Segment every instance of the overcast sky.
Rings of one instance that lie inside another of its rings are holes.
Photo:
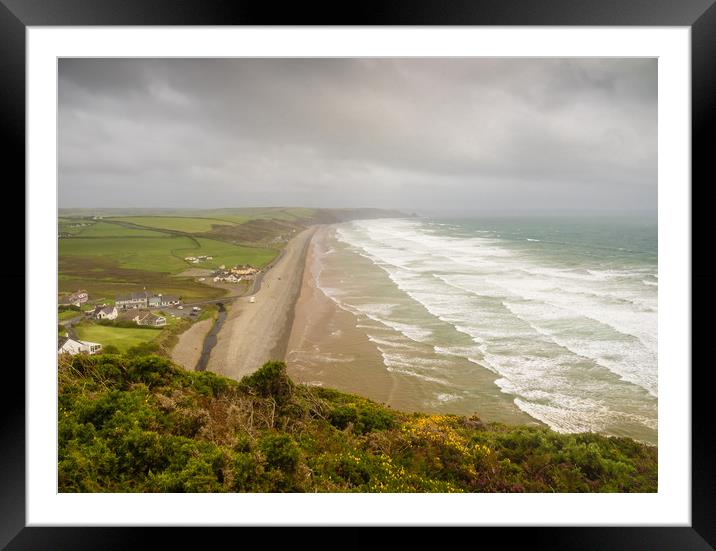
[[[657,198],[657,60],[397,59],[177,59],[155,60],[62,59],[59,64],[59,207],[232,207],[253,206],[380,207],[422,210],[437,208],[468,210],[656,210]]]

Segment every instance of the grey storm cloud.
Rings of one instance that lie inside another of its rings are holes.
[[[61,207],[115,207],[368,206],[414,209],[627,209],[656,210],[657,192],[657,65],[655,59],[60,59],[59,65],[59,198]]]

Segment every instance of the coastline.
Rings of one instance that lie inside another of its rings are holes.
[[[495,384],[495,373],[466,361],[460,367],[481,395],[479,401],[469,400],[445,400],[447,392],[422,380],[386,366],[385,359],[375,342],[367,334],[362,323],[354,313],[341,307],[319,287],[318,276],[323,268],[322,260],[335,246],[335,226],[322,226],[314,236],[308,251],[300,296],[295,305],[295,317],[286,354],[288,373],[295,381],[310,385],[323,386],[360,395],[403,411],[469,415],[476,413],[485,420],[505,422],[516,425],[543,426],[542,422],[519,410],[510,397],[499,390]],[[327,284],[339,286],[341,282],[337,280]]]
[[[320,257],[333,236],[334,227],[330,225],[318,229],[311,242],[306,258],[300,293],[294,309],[294,318],[285,356],[289,374],[294,380],[307,384],[348,390],[385,403],[392,402],[395,390],[395,381],[387,371],[381,370],[377,377],[365,379],[357,375],[348,389],[344,383],[350,372],[357,368],[352,360],[359,359],[361,363],[373,365],[382,364],[382,357],[365,335],[355,330],[355,318],[352,314],[341,309],[316,285],[317,270],[320,270]],[[339,350],[331,349],[338,344]]]
[[[312,226],[295,236],[287,245],[277,260],[263,276],[259,290],[254,294],[235,299],[230,308],[225,322],[217,337],[217,341],[208,363],[207,370],[238,380],[260,368],[266,362],[272,360],[283,360],[294,319],[294,306],[300,293],[308,247],[318,227]],[[255,297],[255,303],[250,302],[251,297]]]

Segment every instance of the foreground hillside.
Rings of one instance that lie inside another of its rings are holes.
[[[561,435],[546,429],[487,424],[474,417],[401,413],[357,396],[321,388],[296,385],[287,377],[284,363],[271,362],[239,383],[207,372],[186,372],[157,356],[102,355],[59,360],[59,492],[605,492],[655,492],[657,488],[657,449],[626,439],[587,434]]]

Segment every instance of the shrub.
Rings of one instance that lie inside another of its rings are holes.
[[[276,469],[281,470],[286,473],[292,473],[296,471],[299,463],[299,447],[292,437],[286,434],[270,434],[262,438],[259,444],[259,448],[266,458],[267,465],[271,469]]]
[[[232,381],[224,377],[219,376],[211,372],[205,371],[194,373],[192,379],[192,387],[201,394],[207,396],[218,396],[233,387]]]
[[[137,328],[138,326],[135,321],[129,320],[115,320],[103,319],[96,322],[99,325],[111,327],[126,328]],[[150,326],[146,328],[151,328]]]
[[[364,404],[355,404],[341,405],[333,409],[329,414],[328,418],[330,423],[334,426],[342,430],[346,429],[350,423],[353,425],[353,430],[359,434],[363,434],[377,430],[384,430],[394,427],[394,415],[384,408],[370,403]]]
[[[135,357],[126,362],[126,377],[129,382],[143,383],[151,388],[163,384],[170,384],[174,376],[178,375],[178,371],[171,362],[166,359],[153,355]]]
[[[287,375],[285,362],[272,361],[266,363],[258,370],[254,373],[244,377],[241,381],[242,386],[254,391],[263,397],[271,397],[280,405],[286,403],[291,397],[293,393],[293,383]]]
[[[126,355],[132,357],[137,357],[156,354],[160,351],[160,347],[158,343],[154,342],[143,342],[131,347],[127,350]]]
[[[248,491],[255,488],[259,480],[261,472],[260,464],[252,454],[241,452],[235,454],[232,463],[232,470],[233,474],[232,489],[235,491]]]

